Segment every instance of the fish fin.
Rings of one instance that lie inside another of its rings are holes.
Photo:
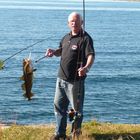
[[[30,97],[34,96],[34,93],[31,92],[30,95]]]
[[[27,97],[26,93],[25,92],[23,95],[26,99]]]
[[[31,92],[29,96],[31,97],[34,96],[33,92],[32,94]],[[25,93],[22,95],[27,98],[27,94]]]
[[[31,97],[35,95],[31,92],[29,96],[28,97],[26,93],[25,93],[22,95],[26,98],[28,98],[28,100],[31,100]]]
[[[22,76],[21,75],[20,80],[23,80],[24,82],[24,76]]]
[[[25,91],[26,90],[25,83],[21,85],[23,91],[24,90]]]
[[[38,69],[33,69],[33,73],[34,72]]]

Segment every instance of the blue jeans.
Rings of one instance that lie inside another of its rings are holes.
[[[84,80],[76,81],[72,82],[68,82],[63,80],[59,78],[57,78],[56,87],[56,89],[54,101],[54,109],[56,120],[56,135],[64,135],[66,134],[67,120],[67,113],[69,104],[70,102],[71,106],[73,109],[81,114],[81,118],[80,116],[77,122],[76,120],[77,125],[76,123],[77,128],[75,129],[79,129],[81,128],[81,124],[83,119],[83,112],[84,94]]]

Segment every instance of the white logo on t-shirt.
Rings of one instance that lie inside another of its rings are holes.
[[[71,46],[72,50],[77,50],[78,46],[77,45],[73,45]]]

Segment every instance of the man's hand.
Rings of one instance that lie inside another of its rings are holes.
[[[88,71],[89,70],[85,67],[80,67],[78,70],[78,74],[80,77],[85,76]]]
[[[49,49],[48,48],[45,54],[46,57],[52,57],[54,54],[55,50]]]

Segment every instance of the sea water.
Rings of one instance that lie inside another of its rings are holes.
[[[58,46],[61,39],[69,30],[67,26],[67,16],[73,11],[79,11],[82,15],[82,2],[69,2],[63,1],[57,2],[39,1],[29,1],[31,2],[25,1],[0,1],[0,60],[5,60],[14,54],[25,48],[28,48],[11,58],[5,61],[5,68],[0,71],[0,122],[8,124],[10,123],[25,124],[39,124],[54,123],[55,121],[53,110],[53,101],[55,89],[55,85],[60,58],[56,57],[43,59],[37,63],[35,63],[36,60],[44,56],[45,52],[48,48],[56,49]],[[94,64],[91,69],[86,80],[86,85],[84,108],[84,121],[96,120],[101,122],[124,123],[140,123],[140,44],[140,3],[136,2],[90,2],[92,1],[86,3],[85,29],[90,34],[94,41],[94,46],[96,53],[96,58]],[[24,82],[19,79],[23,75],[22,68],[22,62],[24,58],[29,57],[30,52],[32,57],[33,66],[37,69],[34,73],[34,79],[32,91],[35,95],[31,101],[27,101],[23,96],[23,92],[21,86]],[[45,40],[31,47],[27,47],[43,39]]]

